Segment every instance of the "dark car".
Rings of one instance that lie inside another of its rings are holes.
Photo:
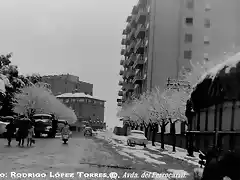
[[[49,137],[52,137],[53,135],[52,120],[52,116],[48,114],[37,114],[33,115],[34,128],[35,136],[35,137],[39,137],[44,134],[45,134]]]

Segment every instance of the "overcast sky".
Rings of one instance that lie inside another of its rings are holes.
[[[13,52],[12,64],[18,65],[19,69],[22,74],[39,73],[42,75],[68,73],[79,76],[80,80],[92,83],[94,84],[94,96],[99,97],[107,101],[105,112],[107,122],[110,126],[117,123],[115,115],[117,107],[116,103],[117,93],[120,87],[118,85],[120,65],[119,65],[121,57],[120,52],[122,35],[122,31],[125,26],[127,17],[130,13],[133,6],[138,0],[0,0],[0,54],[5,54],[9,52]]]

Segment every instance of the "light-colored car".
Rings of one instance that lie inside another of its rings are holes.
[[[132,130],[130,133],[130,134],[127,139],[127,143],[129,146],[136,145],[143,145],[145,148],[148,143],[148,141],[146,137],[145,138],[145,133],[143,131],[137,130]]]

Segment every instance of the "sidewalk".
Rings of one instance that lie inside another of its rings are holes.
[[[145,156],[141,153],[140,153],[139,149],[143,149],[143,147],[141,147],[137,146],[133,148],[128,146],[127,143],[127,137],[125,136],[118,136],[113,133],[108,131],[109,132],[98,132],[97,138],[106,140],[109,143],[113,145],[113,147],[120,147],[122,148],[122,152],[118,152],[121,154],[130,158],[134,157],[132,156],[137,156],[141,157]],[[156,144],[155,148],[154,146],[151,146],[151,142],[150,140],[148,146],[147,144],[147,149],[151,151],[154,151],[159,153],[162,155],[167,155],[171,157],[188,163],[197,166],[199,166],[198,161],[200,160],[198,157],[199,155],[200,154],[195,152],[194,155],[196,157],[191,157],[187,156],[187,150],[180,148],[176,147],[176,152],[172,152],[172,146],[168,145],[165,145],[165,151],[160,150],[161,148],[161,143],[154,143]],[[131,156],[129,155],[130,153],[131,155]]]

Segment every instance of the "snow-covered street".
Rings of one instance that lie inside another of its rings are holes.
[[[1,146],[0,149],[0,162],[1,176],[5,180],[17,178],[15,176],[11,176],[11,173],[19,173],[20,175],[24,173],[37,174],[45,174],[45,177],[37,178],[46,180],[55,179],[58,175],[58,179],[105,179],[103,178],[93,177],[89,178],[77,176],[82,172],[97,173],[105,173],[108,175],[113,172],[118,174],[118,179],[127,179],[131,178],[140,179],[153,179],[166,180],[183,178],[187,180],[193,180],[193,170],[196,166],[186,161],[178,160],[165,152],[161,152],[156,149],[160,148],[157,146],[153,148],[150,144],[145,148],[137,146],[135,147],[128,147],[123,137],[115,137],[109,132],[99,132],[95,137],[84,137],[81,135],[74,134],[70,140],[68,145],[63,145],[59,138],[51,139],[37,139],[36,144],[32,148],[24,147],[22,148],[16,147],[17,142],[13,142],[12,147],[7,147],[3,145],[7,143],[5,139],[0,139]],[[159,178],[156,174],[160,174],[165,172],[165,177]],[[154,172],[156,178],[152,178],[149,173],[153,174]],[[32,177],[26,178],[22,177],[18,179],[33,179]],[[64,177],[59,177],[61,172]],[[74,174],[74,177],[68,177]]]
[[[102,139],[108,142],[118,153],[126,158],[132,159],[133,162],[137,163],[141,162],[143,166],[147,170],[151,169],[152,171],[160,173],[173,173],[173,174],[185,176],[185,179],[193,179],[192,175],[194,167],[198,167],[198,161],[199,161],[197,152],[194,157],[188,157],[186,150],[180,148],[176,148],[177,152],[172,154],[172,147],[168,145],[165,145],[166,151],[160,151],[160,143],[156,143],[155,147],[152,146],[150,141],[146,148],[139,146],[131,147],[127,145],[127,138],[124,136],[118,136],[110,132],[99,132],[96,138]]]

